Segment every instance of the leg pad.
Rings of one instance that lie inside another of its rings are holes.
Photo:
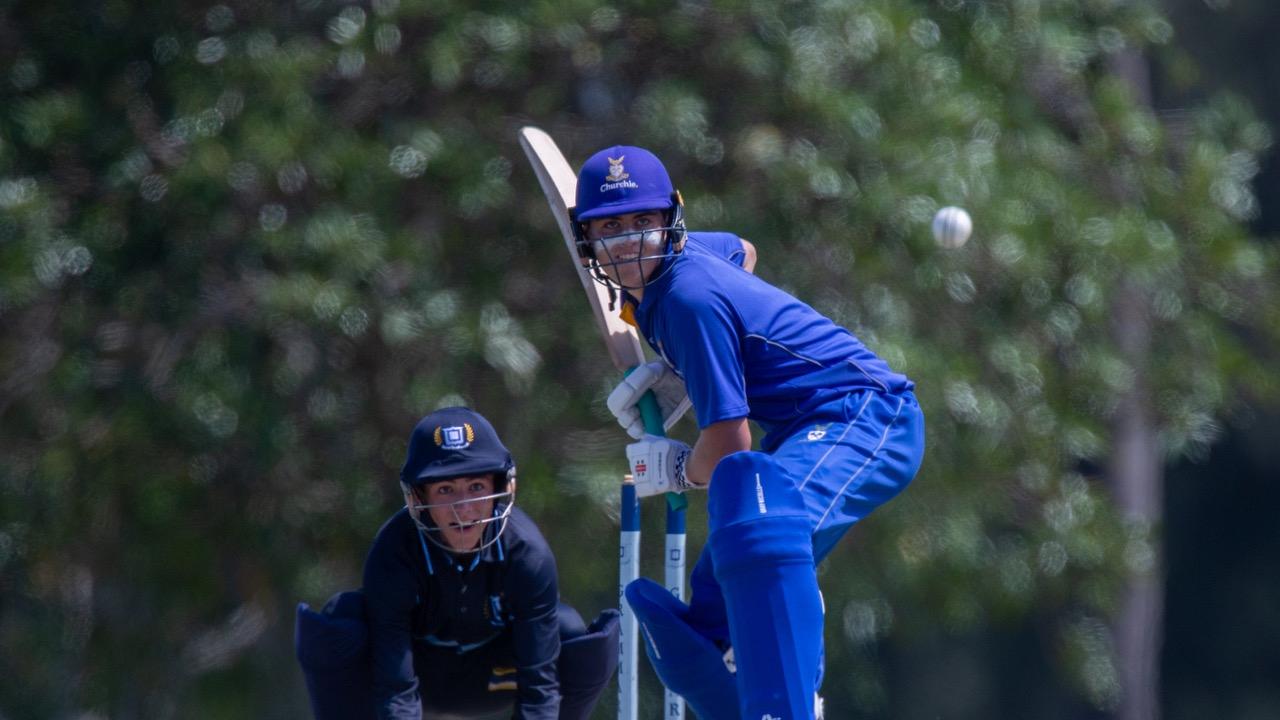
[[[304,603],[299,603],[295,623],[295,652],[304,675],[314,717],[318,720],[374,720],[371,669],[368,654],[368,638],[363,595],[360,591],[348,591],[333,596],[318,613]]]
[[[641,578],[628,584],[625,589],[626,599],[636,616],[640,626],[646,652],[658,677],[668,689],[682,696],[700,720],[739,720],[739,705],[734,677],[724,663],[723,652],[713,641],[701,634],[688,623],[688,607],[662,586],[646,578]]]
[[[725,599],[730,635],[734,649],[740,718],[776,717],[797,720],[814,717],[814,699],[822,658],[823,613],[813,557],[811,525],[802,497],[792,477],[767,454],[744,452],[725,457],[715,469],[709,495],[710,535],[708,542],[716,578]]]
[[[566,622],[562,619],[561,649],[558,664],[558,673],[562,698],[558,720],[587,720],[618,667],[619,650],[620,613],[613,608],[605,611],[581,634],[567,638],[563,635]]]

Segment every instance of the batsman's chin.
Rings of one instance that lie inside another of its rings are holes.
[[[631,290],[641,289],[646,285],[648,273],[652,272],[652,267],[640,267],[634,263],[629,266],[615,268],[610,274],[612,280],[623,288]]]

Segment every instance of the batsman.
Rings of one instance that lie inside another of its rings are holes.
[[[709,537],[690,577],[691,597],[687,606],[659,585],[643,578],[628,585],[625,596],[643,627],[647,654],[658,676],[704,720],[820,718],[823,659],[823,607],[815,569],[853,524],[899,493],[915,477],[924,453],[924,420],[909,379],[889,367],[850,332],[796,298],[753,275],[755,246],[729,232],[687,232],[682,201],[661,161],[646,149],[614,145],[591,156],[579,172],[575,207],[570,212],[579,254],[598,280],[620,294],[623,308],[661,360],[641,366],[611,392],[607,405],[635,441],[626,450],[639,495],[708,491]],[[650,389],[668,416],[691,400],[700,432],[694,445],[646,434],[635,403]],[[765,432],[755,453],[750,420]]]

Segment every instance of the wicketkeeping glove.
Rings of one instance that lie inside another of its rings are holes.
[[[640,441],[628,445],[626,449],[637,496],[646,497],[667,492],[683,493],[687,489],[701,487],[688,482],[686,474],[686,466],[692,452],[690,446],[680,441],[652,435],[644,435]]]
[[[653,390],[663,417],[663,431],[668,430],[691,406],[684,383],[665,362],[658,360],[640,365],[620,382],[608,396],[607,405],[619,423],[633,439],[640,440],[646,432],[637,404],[646,391]]]

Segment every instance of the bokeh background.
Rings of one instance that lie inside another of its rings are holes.
[[[642,144],[662,155],[687,200],[691,227],[736,230],[760,249],[759,274],[829,313],[915,381],[929,421],[927,461],[911,489],[853,531],[820,570],[827,605],[827,705],[830,718],[1280,718],[1280,589],[1277,505],[1280,175],[1273,129],[1280,126],[1280,11],[1270,0],[526,0],[15,2],[0,4],[0,718],[303,718],[309,711],[292,650],[293,609],[357,585],[367,544],[399,502],[395,478],[413,422],[437,406],[466,402],[491,417],[518,458],[521,505],[540,523],[558,556],[563,597],[588,616],[616,603],[616,496],[625,438],[602,406],[615,375],[596,337],[555,227],[514,135],[526,123],[549,130],[574,164],[608,143]],[[965,248],[942,251],[927,231],[934,210],[949,203],[968,207],[977,229]],[[647,572],[660,575],[658,505],[646,506]],[[690,546],[705,538],[703,499],[693,498]],[[647,674],[642,712],[657,718],[661,691]],[[616,713],[610,691],[596,717]]]

